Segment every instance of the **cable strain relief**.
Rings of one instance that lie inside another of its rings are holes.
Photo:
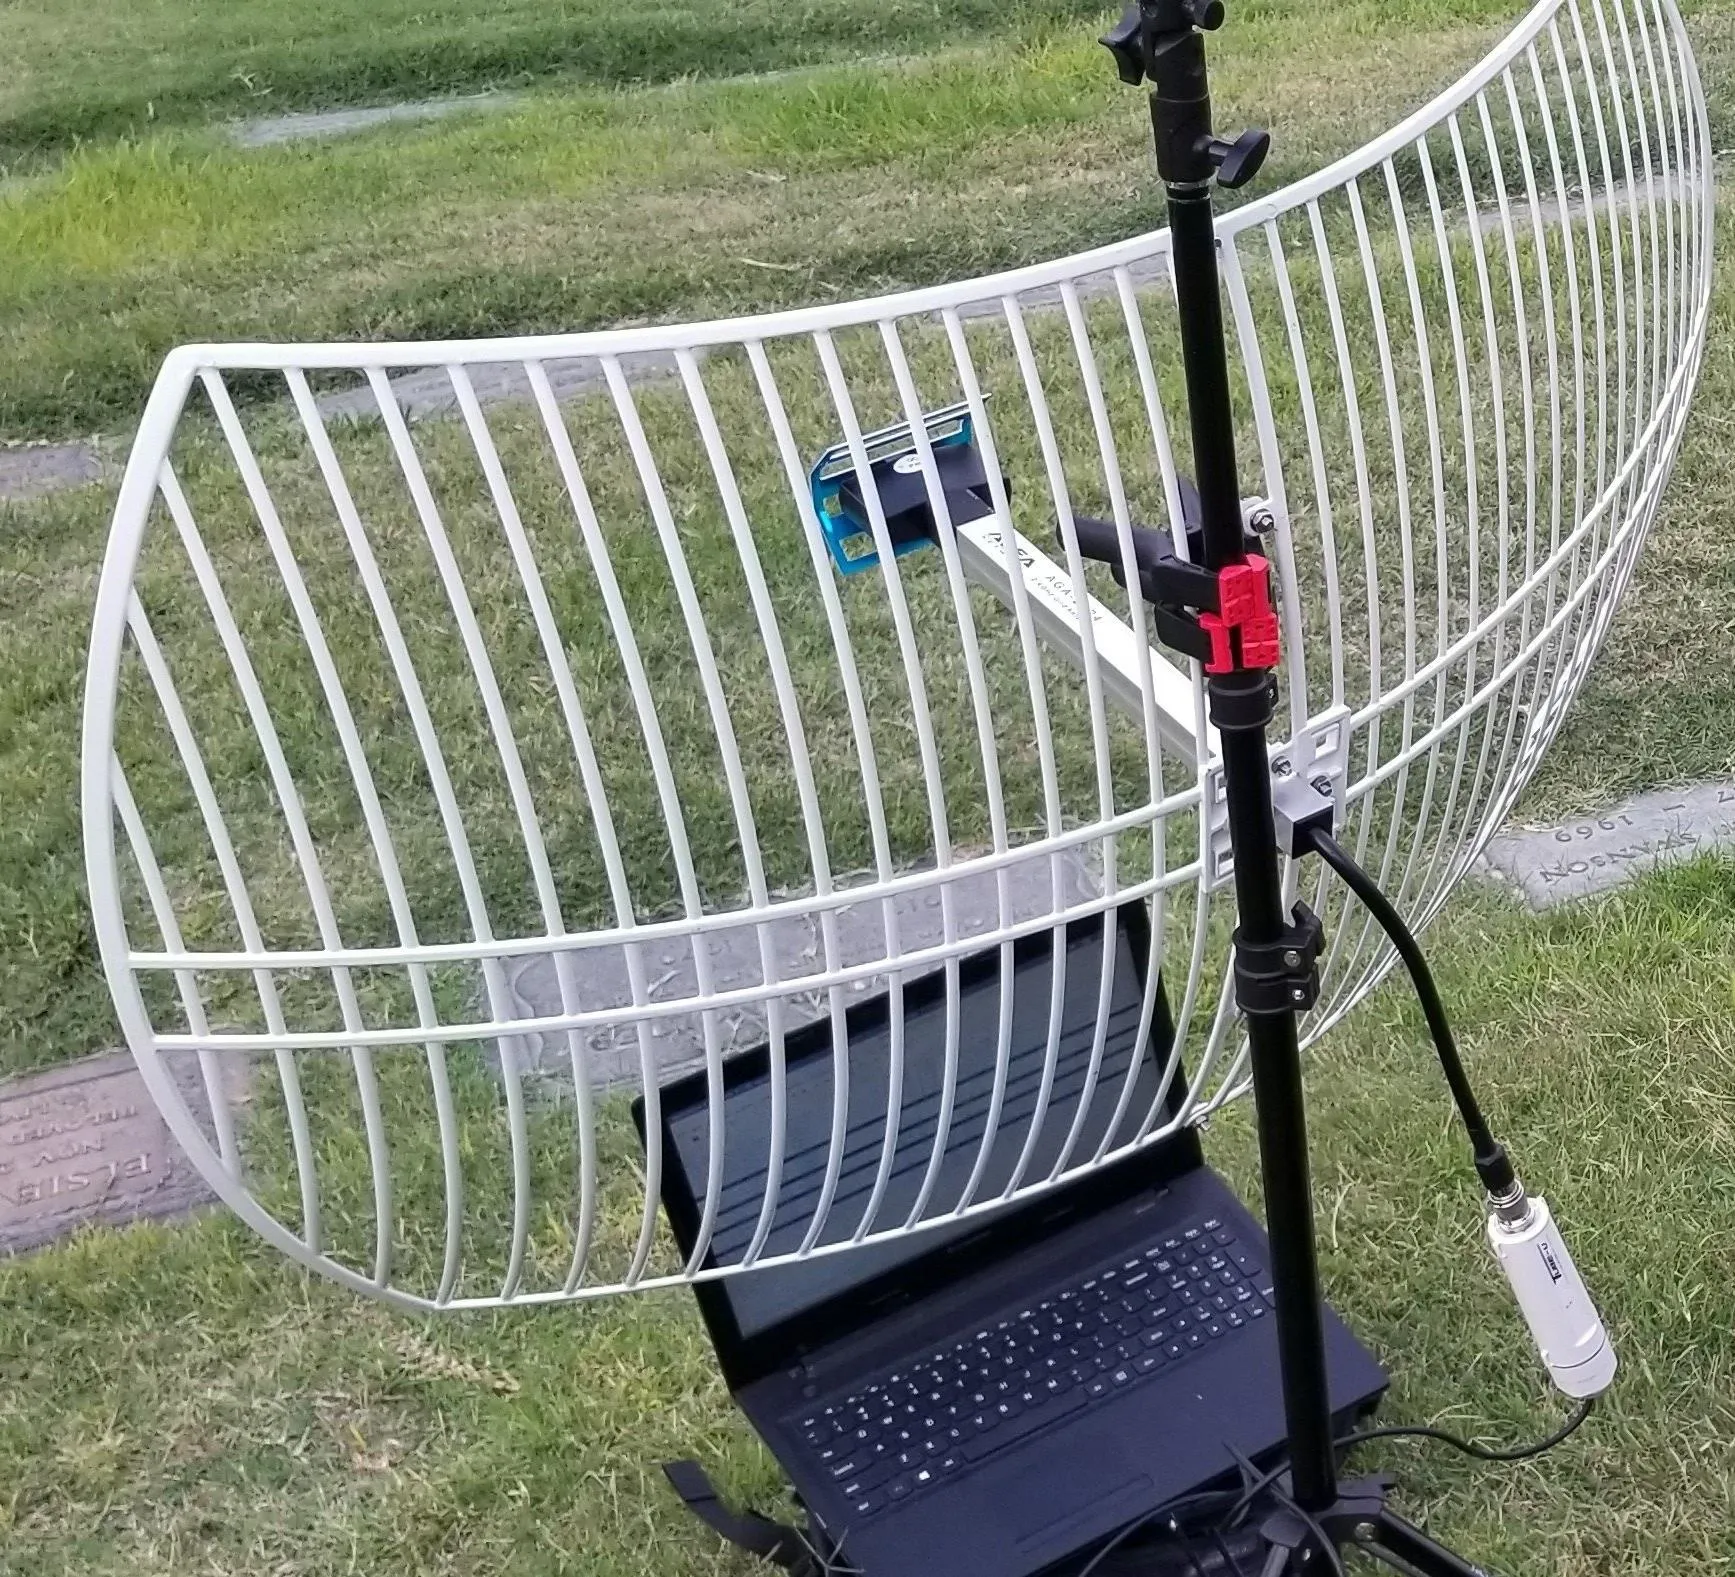
[[[1497,1208],[1508,1203],[1515,1204],[1522,1202],[1524,1193],[1516,1171],[1503,1145],[1495,1140],[1477,1146],[1474,1162],[1477,1173],[1490,1200]]]

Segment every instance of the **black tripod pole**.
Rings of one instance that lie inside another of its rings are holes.
[[[1324,1511],[1337,1493],[1297,1026],[1297,1002],[1310,1003],[1307,980],[1313,961],[1283,908],[1266,733],[1275,711],[1276,685],[1270,668],[1237,663],[1232,671],[1208,678],[1209,715],[1219,731],[1239,923],[1236,933],[1238,998],[1247,1017],[1294,1499],[1306,1511]],[[1238,185],[1256,173],[1270,142],[1261,131],[1225,143],[1213,135],[1203,32],[1223,22],[1221,0],[1144,0],[1107,39],[1127,80],[1149,77],[1158,169],[1166,188],[1194,464],[1201,507],[1204,566],[1216,573],[1247,558],[1214,225],[1213,186]]]
[[[1264,1577],[1301,1577],[1321,1540],[1354,1547],[1408,1577],[1486,1577],[1478,1568],[1409,1524],[1388,1506],[1385,1476],[1338,1484],[1299,1048],[1298,1016],[1317,1000],[1322,929],[1304,903],[1284,911],[1268,732],[1276,712],[1280,630],[1271,602],[1270,568],[1243,520],[1214,213],[1214,188],[1239,186],[1258,173],[1269,147],[1269,136],[1255,129],[1227,142],[1213,131],[1204,36],[1224,23],[1224,0],[1136,0],[1105,39],[1127,83],[1149,82],[1157,165],[1165,187],[1199,512],[1198,528],[1175,520],[1168,535],[1145,528],[1134,537],[1141,591],[1155,611],[1158,637],[1203,663],[1211,719],[1218,731],[1238,920],[1234,936],[1235,987],[1250,1046],[1288,1446],[1291,1491],[1277,1500],[1281,1509],[1250,1530],[1265,1554]],[[1121,571],[1113,524],[1077,518],[1080,549]],[[1291,829],[1331,809],[1286,792],[1285,813]],[[1193,1547],[1182,1540],[1177,1571],[1202,1572]],[[1189,543],[1188,563],[1175,552],[1184,529]],[[1225,1547],[1223,1572],[1236,1564]]]

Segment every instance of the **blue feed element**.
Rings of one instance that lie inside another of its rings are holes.
[[[824,451],[811,469],[810,483],[813,505],[836,569],[847,576],[875,567],[880,561],[848,444],[838,443]],[[885,512],[896,555],[900,557],[932,545],[931,529],[911,425],[903,423],[864,435],[862,441]],[[937,461],[953,450],[974,448],[974,421],[964,406],[954,406],[925,415],[923,421]],[[907,508],[901,511],[891,495],[907,491],[913,482],[921,490],[923,526],[915,530]]]

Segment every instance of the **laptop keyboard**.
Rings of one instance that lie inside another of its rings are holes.
[[[1039,1302],[796,1420],[796,1430],[838,1486],[856,1517],[865,1520],[901,1503],[1051,1424],[1187,1360],[1192,1354],[1268,1315],[1273,1302],[1269,1276],[1221,1218],[1196,1220],[1136,1256],[1094,1271]]]

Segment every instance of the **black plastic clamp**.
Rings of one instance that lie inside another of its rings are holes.
[[[1275,668],[1280,658],[1279,622],[1270,599],[1270,564],[1258,550],[1259,537],[1246,533],[1245,561],[1214,572],[1192,558],[1179,557],[1169,531],[1133,524],[1129,532],[1140,595],[1151,607],[1155,634],[1164,644],[1199,661],[1205,673],[1212,676]],[[1072,522],[1080,555],[1107,564],[1117,584],[1128,583],[1116,522],[1079,515]],[[1186,522],[1190,553],[1194,550],[1195,533],[1191,520]],[[1183,510],[1189,504],[1183,491]]]
[[[1322,921],[1305,902],[1297,901],[1292,912],[1293,923],[1285,928],[1276,940],[1261,944],[1248,944],[1238,926],[1234,934],[1234,969],[1238,1004],[1244,1013],[1267,1015],[1310,1010],[1318,1000],[1320,985],[1318,962],[1325,941]]]

